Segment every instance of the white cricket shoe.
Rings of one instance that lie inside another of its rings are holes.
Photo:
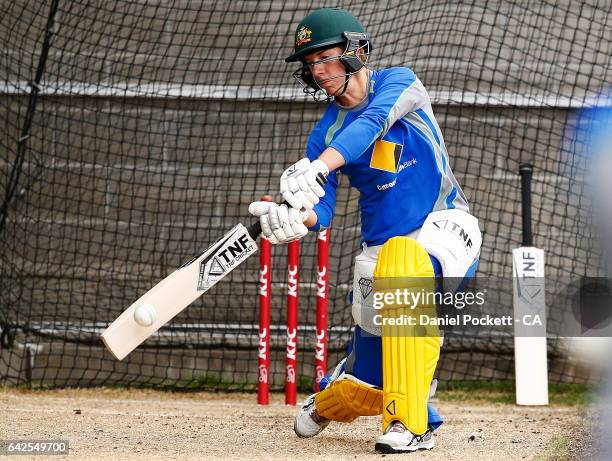
[[[315,404],[315,394],[312,394],[303,402],[301,407],[296,416],[294,424],[294,430],[297,436],[303,438],[310,438],[320,433],[324,429],[325,429],[330,422],[330,420],[320,416],[317,414]]]
[[[388,427],[385,433],[377,438],[375,448],[377,452],[389,454],[392,453],[413,452],[422,449],[429,450],[435,447],[435,442],[432,430],[428,429],[423,435],[416,435],[412,433],[400,422],[394,421]]]

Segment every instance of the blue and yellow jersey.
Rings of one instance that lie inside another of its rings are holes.
[[[370,245],[382,244],[391,237],[407,234],[421,227],[430,212],[453,208],[469,211],[467,201],[450,168],[447,151],[441,131],[434,117],[429,97],[422,83],[409,68],[397,67],[378,71],[370,70],[370,84],[368,98],[356,108],[345,109],[336,104],[330,104],[323,117],[310,134],[307,146],[307,157],[313,161],[329,146],[339,151],[347,163],[339,171],[349,178],[351,186],[360,191],[359,202],[361,213],[362,241]],[[311,229],[316,230],[330,226],[334,212],[338,180],[335,172],[331,172],[325,195],[315,207],[318,221]]]

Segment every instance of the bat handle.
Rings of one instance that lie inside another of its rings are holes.
[[[521,178],[521,187],[522,209],[522,234],[523,239],[522,246],[528,247],[533,246],[532,221],[531,210],[531,184],[533,168],[530,164],[520,164],[519,171]]]
[[[256,221],[247,228],[247,230],[250,236],[254,241],[258,238],[262,231],[261,224],[259,220]],[[290,207],[289,203],[286,201],[282,202],[289,207]]]
[[[251,224],[247,229],[247,230],[250,236],[254,241],[258,238],[262,231],[261,224],[259,220]]]
[[[251,238],[255,240],[258,238],[262,231],[261,224],[259,220],[250,225],[247,230]],[[317,182],[323,187],[328,181],[328,177],[320,173],[317,177]],[[282,202],[289,207],[292,206],[286,201]]]

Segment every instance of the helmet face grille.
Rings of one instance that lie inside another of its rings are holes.
[[[345,49],[341,54],[308,63],[302,61],[302,66],[291,75],[302,85],[303,92],[312,96],[315,101],[320,102],[328,102],[333,101],[336,96],[340,96],[346,91],[350,78],[361,69],[366,66],[369,55],[369,42],[360,45],[360,41],[347,40]],[[316,81],[312,67],[339,60],[344,64],[345,73],[332,76],[323,81]],[[339,88],[335,93],[330,95],[321,85],[327,81],[334,80],[341,78],[344,80],[344,85]],[[363,61],[360,55],[364,56]]]

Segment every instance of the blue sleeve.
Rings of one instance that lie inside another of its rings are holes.
[[[314,211],[317,216],[317,223],[308,229],[315,232],[329,227],[333,218],[336,204],[336,190],[338,185],[338,181],[336,171],[331,171],[328,177],[328,181],[323,187],[325,194],[320,200],[320,202],[314,207]],[[318,158],[324,149],[324,140],[322,139],[321,130],[315,128],[309,138],[307,145],[306,156],[312,161]]]
[[[383,136],[394,123],[408,113],[416,110],[430,101],[425,89],[414,73],[409,68],[390,68],[378,75],[374,85],[374,96],[365,110],[343,130],[333,141],[329,146],[338,150],[348,164],[360,157],[378,139]]]

